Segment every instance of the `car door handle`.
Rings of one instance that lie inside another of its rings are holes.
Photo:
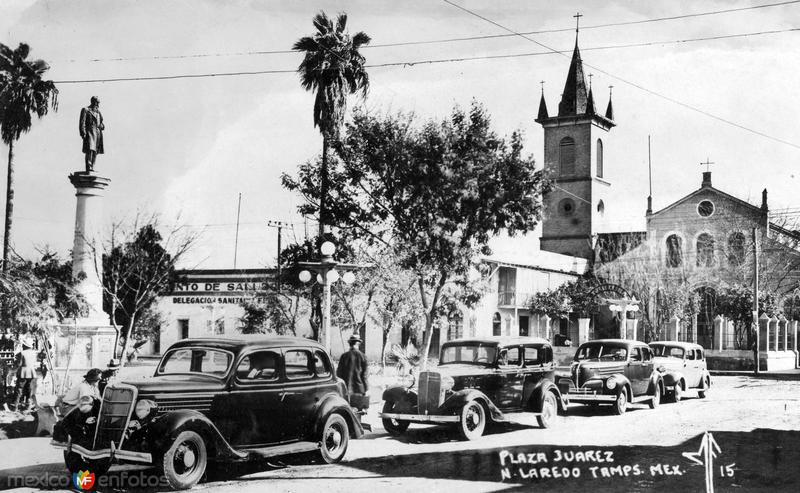
[[[298,393],[296,392],[290,392],[284,391],[280,393],[281,399],[281,401],[283,401],[286,395],[293,395]]]

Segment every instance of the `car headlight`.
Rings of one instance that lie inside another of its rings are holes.
[[[137,402],[135,409],[135,414],[139,420],[146,418],[153,410],[157,408],[157,404],[151,400],[144,399]]]
[[[444,375],[441,379],[441,384],[440,382],[441,389],[446,391],[452,389],[455,383],[454,378],[448,375]]]
[[[609,390],[613,390],[617,385],[616,379],[612,378],[608,378],[606,382],[606,385]]]
[[[404,386],[409,388],[413,386],[415,382],[415,377],[411,374],[407,374],[400,377],[400,384]]]

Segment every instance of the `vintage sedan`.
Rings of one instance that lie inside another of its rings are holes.
[[[636,340],[607,339],[586,342],[580,345],[576,352],[570,368],[570,376],[559,376],[558,385],[569,402],[597,405],[603,403],[611,404],[614,414],[623,414],[629,404],[647,401],[652,409],[658,406],[663,392],[663,383],[661,375],[655,368],[651,348],[646,344]]]
[[[489,338],[454,340],[442,345],[438,367],[432,370],[419,372],[418,378],[409,377],[407,384],[386,389],[383,396],[385,403],[380,417],[387,432],[394,435],[402,434],[411,423],[451,423],[457,426],[462,438],[473,441],[482,435],[488,421],[507,421],[509,412],[527,412],[535,414],[541,427],[549,427],[563,404],[561,395],[554,383],[553,351],[551,345],[544,339],[525,337],[487,337]]]
[[[692,343],[672,341],[658,341],[649,344],[654,354],[654,363],[657,370],[661,373],[664,384],[664,395],[669,397],[674,402],[679,402],[684,392],[690,389],[697,389],[697,396],[704,399],[711,384],[711,378],[706,366],[705,351],[702,346]]]
[[[114,463],[130,463],[157,466],[173,489],[190,488],[203,477],[208,462],[240,461],[316,450],[324,461],[331,463],[341,460],[348,447],[349,439],[363,436],[362,424],[347,402],[345,384],[334,375],[329,355],[322,346],[308,339],[289,337],[187,339],[177,342],[165,352],[152,378],[122,383],[113,383],[106,387],[102,401],[74,408],[55,426],[53,445],[63,450],[68,469],[103,473]]]

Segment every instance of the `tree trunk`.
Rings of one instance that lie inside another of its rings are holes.
[[[5,217],[3,252],[3,258],[2,271],[4,275],[8,270],[8,265],[10,245],[10,238],[12,223],[13,209],[14,191],[13,180],[14,170],[13,159],[14,155],[13,146],[13,139],[9,144],[7,174],[6,212]]]
[[[134,313],[131,317],[127,326],[126,334],[121,353],[120,358],[120,371],[124,367],[127,361],[127,351],[133,332],[136,316]]]
[[[425,325],[421,370],[427,369],[428,359],[432,337],[433,325],[436,318],[436,312],[442,289],[446,283],[447,277],[447,273],[439,273],[439,281],[434,292],[430,305],[428,305],[424,290],[424,282],[421,276],[418,280],[423,307],[425,308],[426,326]]]
[[[319,209],[319,233],[318,246],[319,248],[324,241],[327,217],[327,209],[326,211],[328,188],[328,150],[329,146],[328,137],[323,133],[323,143],[322,158],[320,174],[320,186]]]

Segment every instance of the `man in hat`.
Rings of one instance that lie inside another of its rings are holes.
[[[102,396],[106,386],[112,383],[116,380],[117,374],[120,368],[120,362],[117,358],[113,358],[109,361],[107,369],[102,372],[101,379],[98,385],[99,395]]]
[[[337,376],[345,381],[348,391],[351,406],[361,409],[366,409],[368,406],[368,398],[365,397],[368,392],[368,366],[366,356],[357,348],[362,341],[358,334],[353,334],[348,341],[350,345],[350,350],[341,356],[337,369]],[[359,405],[355,405],[358,401]]]
[[[104,124],[102,115],[99,110],[100,101],[96,96],[92,96],[88,107],[82,108],[80,115],[79,126],[79,132],[83,142],[82,150],[85,155],[86,174],[94,172],[94,166],[97,154],[104,154],[103,137]]]
[[[98,388],[98,384],[102,377],[102,371],[97,368],[93,368],[86,373],[82,382],[68,390],[66,394],[61,398],[60,405],[61,416],[64,415],[81,402],[86,397],[99,400],[100,396]]]
[[[31,403],[31,391],[33,387],[32,383],[36,376],[36,368],[38,361],[38,354],[33,348],[33,342],[29,336],[24,336],[21,341],[22,350],[16,356],[15,362],[17,367],[16,398],[15,410],[20,411],[21,402],[25,403],[26,407],[29,407]]]

